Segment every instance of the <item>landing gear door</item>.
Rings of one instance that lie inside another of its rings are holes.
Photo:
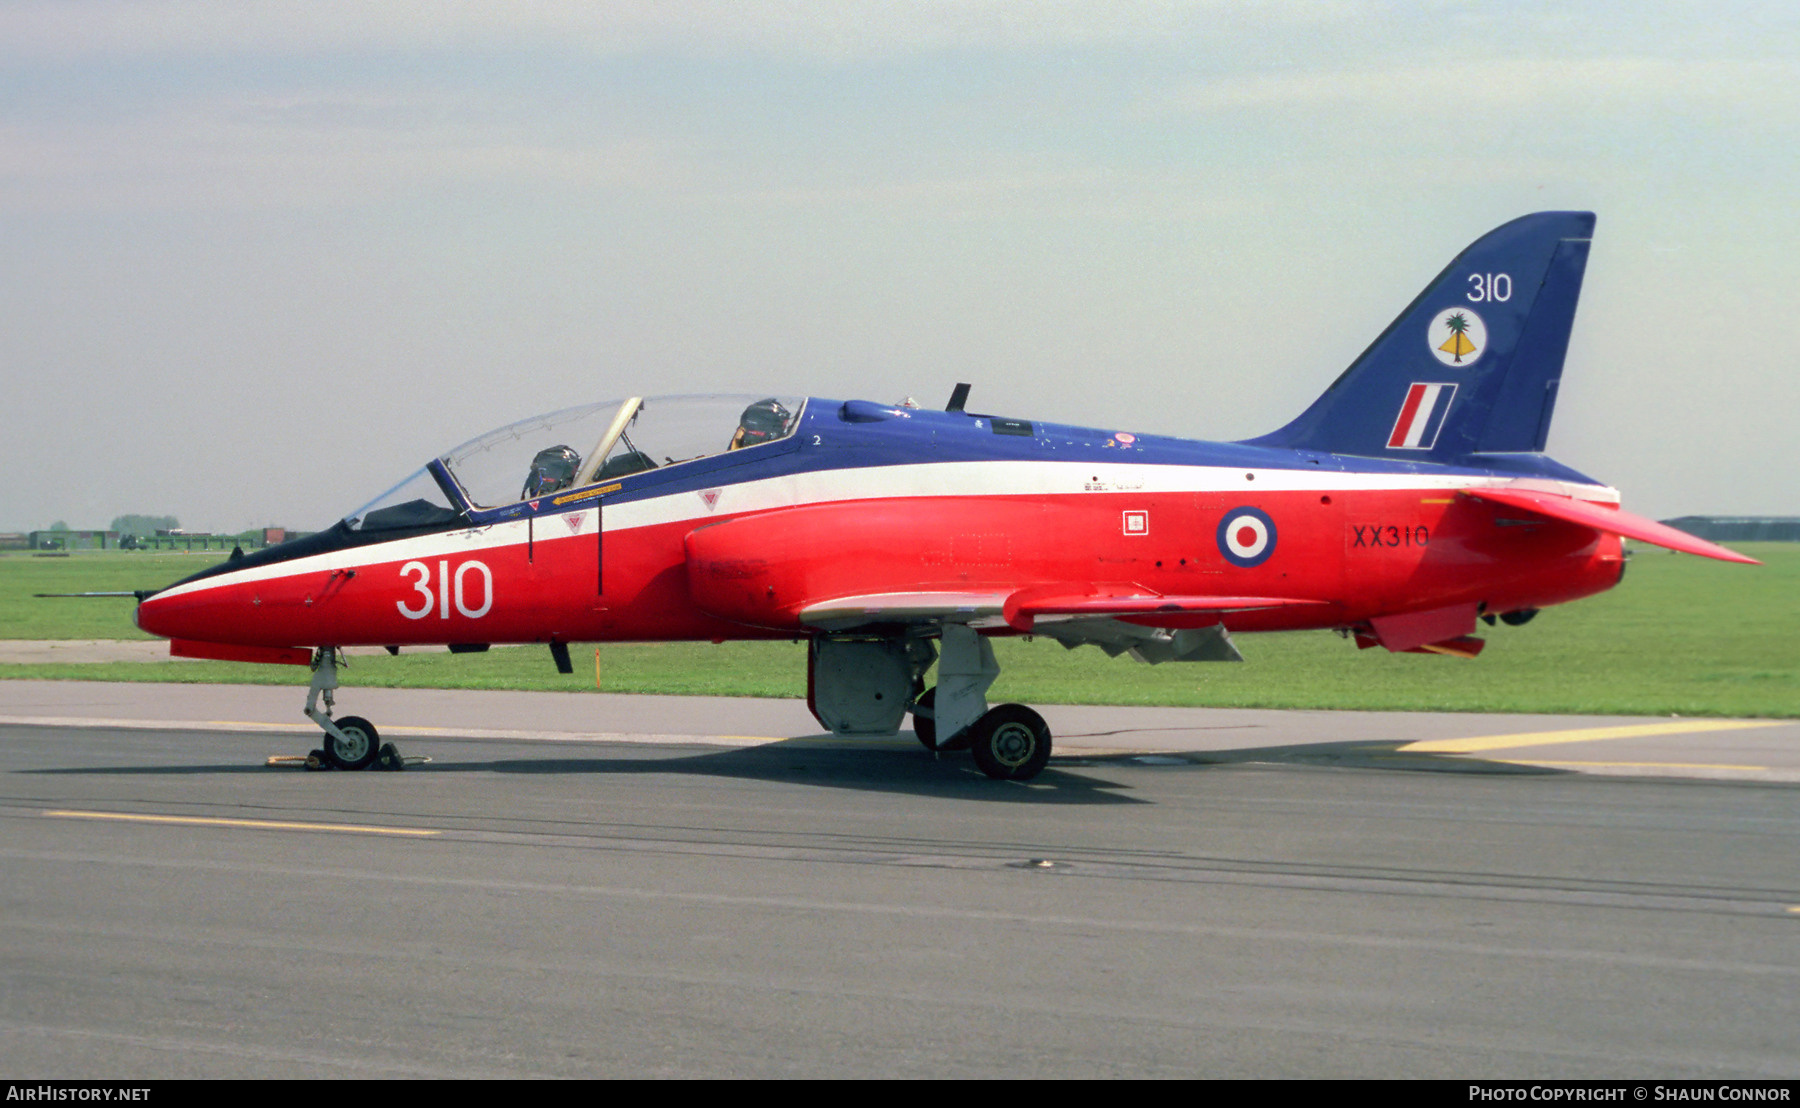
[[[920,687],[923,674],[934,659],[929,644],[919,639],[899,637],[862,640],[816,637],[809,644],[808,705],[820,723],[835,734],[895,734]]]

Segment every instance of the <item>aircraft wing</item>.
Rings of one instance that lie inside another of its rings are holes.
[[[1601,531],[1679,551],[1735,563],[1762,564],[1756,560],[1649,519],[1606,505],[1543,492],[1505,488],[1471,488],[1462,490],[1463,495],[1479,500],[1521,510],[1548,518],[1577,524]]]
[[[1067,617],[1071,619],[1099,619],[1119,617],[1151,617],[1161,614],[1221,613],[1323,603],[1293,598],[1234,596],[1161,596],[1145,592],[1117,595],[1097,595],[1078,586],[1039,587],[1003,592],[905,592],[856,595],[820,601],[805,606],[799,614],[802,622],[829,630],[840,630],[868,624],[921,622],[943,620],[968,623],[998,619],[1017,631],[1030,632],[1039,617]]]
[[[829,630],[842,630],[864,625],[922,622],[942,620],[966,623],[1001,617],[1008,592],[943,592],[901,592],[854,595],[812,602],[801,609],[800,618],[803,623]]]

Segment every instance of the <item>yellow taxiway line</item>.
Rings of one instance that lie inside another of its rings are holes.
[[[1591,761],[1565,761],[1530,759],[1492,759],[1495,763],[1525,766],[1606,768],[1694,770],[1753,772],[1768,772],[1769,766],[1699,763]]]
[[[438,830],[341,824],[296,822],[210,817],[193,817],[73,810],[47,810],[43,814],[50,817],[189,825],[265,829],[339,832],[426,837],[442,834]]]
[[[1398,747],[1398,753],[1471,753],[1502,749],[1652,736],[1726,731],[1792,725],[1790,720],[1680,720],[1661,723],[1591,728],[1414,742]]]

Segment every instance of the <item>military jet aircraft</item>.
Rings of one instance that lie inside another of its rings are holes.
[[[895,734],[910,713],[917,737],[934,751],[966,748],[989,777],[1028,780],[1045,768],[1053,738],[1037,711],[985,699],[998,671],[991,636],[1033,634],[1151,662],[1240,659],[1235,634],[1333,628],[1366,647],[1474,656],[1478,621],[1524,624],[1540,609],[1610,589],[1625,569],[1621,537],[1739,563],[1753,560],[1620,509],[1618,492],[1544,454],[1594,222],[1592,213],[1543,212],[1505,223],[1464,250],[1300,416],[1272,434],[1218,444],[967,411],[966,384],[941,412],[900,404],[779,395],[624,398],[515,422],[448,451],[326,531],[230,559],[139,600],[138,626],[171,639],[175,655],[312,665],[306,714],[323,728],[325,757],[344,769],[376,761],[380,736],[366,719],[332,716],[338,652],[344,646],[546,644],[565,673],[574,642],[803,638],[808,644],[808,703],[822,726],[839,735]]]

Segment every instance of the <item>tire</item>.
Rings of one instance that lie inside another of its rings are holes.
[[[373,763],[379,755],[381,742],[375,727],[368,721],[360,717],[350,716],[334,721],[339,729],[345,733],[350,742],[345,743],[329,732],[324,733],[323,747],[327,760],[339,769],[350,770],[364,769]]]
[[[1023,705],[1007,704],[990,710],[968,730],[970,748],[978,767],[989,777],[998,780],[1031,780],[1044,769],[1050,757],[1052,744],[1051,735],[1046,723],[1038,713]]]
[[[936,751],[936,720],[930,716],[921,716],[916,711],[912,714],[915,734],[919,741],[927,750]],[[934,706],[936,686],[924,691],[915,701],[915,708],[922,707],[929,711]]]
[[[913,718],[915,733],[924,747],[935,752],[954,752],[968,749],[973,726],[938,745],[938,733],[935,717],[921,717],[915,713]],[[915,703],[930,709],[935,709],[935,694],[937,690],[935,686],[924,692]]]

